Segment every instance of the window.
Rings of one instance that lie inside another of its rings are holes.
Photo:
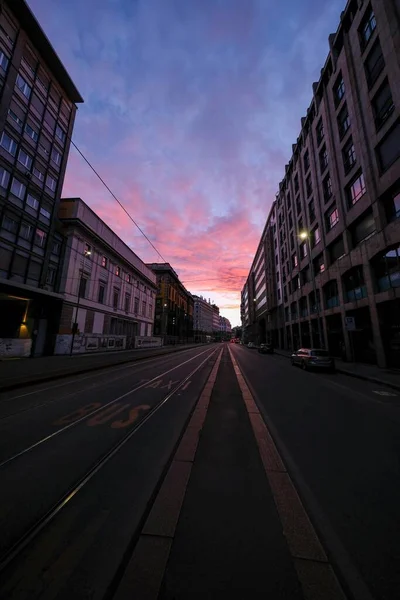
[[[290,212],[289,215],[289,220],[288,218],[289,225],[289,229],[292,229],[293,225],[293,221],[292,212]]]
[[[43,123],[45,127],[51,135],[52,136],[53,135],[56,122],[56,120],[49,111],[48,108],[45,113],[44,119]]]
[[[396,190],[389,191],[388,195],[384,200],[385,210],[388,221],[390,222],[399,218],[400,218],[400,191],[398,187]]]
[[[119,289],[114,287],[113,292],[113,307],[115,310],[118,309],[119,301]]]
[[[136,297],[134,299],[134,314],[138,314],[139,310],[139,299],[140,298]]]
[[[63,130],[58,124],[56,127],[55,136],[63,143],[65,142],[66,138],[66,134]]]
[[[397,246],[390,249],[379,255],[373,262],[374,269],[377,285],[379,291],[385,291],[391,288],[396,288],[400,287],[400,246]]]
[[[23,121],[15,112],[10,109],[8,110],[8,114],[14,122],[18,127],[16,128],[20,131],[21,131],[23,126]]]
[[[78,293],[79,297],[84,298],[86,298],[87,290],[87,286],[88,280],[86,277],[82,276],[81,277],[79,283],[79,288]]]
[[[325,271],[325,267],[324,260],[322,252],[314,261],[313,263],[314,265],[314,270],[315,274],[321,273]]]
[[[322,118],[321,118],[317,125],[316,130],[316,134],[317,142],[318,146],[322,141],[324,137],[324,128]]]
[[[332,196],[332,184],[331,179],[329,174],[328,174],[323,181],[323,189],[324,199],[326,203]]]
[[[297,255],[295,254],[293,254],[291,258],[292,265],[292,269],[296,268],[298,266],[298,262]]]
[[[61,252],[61,242],[59,241],[54,241],[52,245],[52,251],[51,249],[52,254],[59,256]]]
[[[46,238],[47,236],[45,232],[39,229],[36,229],[35,233],[34,242],[35,245],[41,248],[44,248],[46,243]]]
[[[324,172],[328,165],[328,155],[327,150],[325,145],[324,145],[319,154],[320,170],[322,175],[323,171]]]
[[[332,264],[337,260],[342,257],[345,253],[343,237],[339,236],[328,248],[328,252],[330,261],[330,264]]]
[[[17,155],[16,154],[17,149],[17,145],[16,141],[7,134],[8,133],[3,132],[1,137],[0,144],[1,146],[13,156]]]
[[[51,158],[54,163],[58,166],[62,165],[61,164],[62,155],[54,148],[53,149],[51,154]]]
[[[297,174],[296,174],[294,180],[294,184],[295,192],[296,194],[299,190],[299,179]]]
[[[361,173],[348,187],[347,193],[348,197],[349,206],[352,206],[357,203],[359,199],[363,196],[366,191],[366,188],[363,173]]]
[[[340,75],[335,84],[333,90],[334,96],[335,106],[338,106],[345,94],[345,86],[344,81],[342,75]]]
[[[33,160],[31,156],[28,154],[22,149],[20,149],[18,156],[18,161],[25,167],[29,170],[31,169]]]
[[[304,155],[303,161],[304,167],[304,172],[306,173],[308,170],[310,166],[310,163],[309,152],[307,149]]]
[[[0,67],[5,71],[7,70],[9,62],[9,60],[4,53],[0,50]]]
[[[375,121],[376,128],[379,129],[382,125],[389,117],[392,114],[394,107],[392,96],[389,84],[387,79],[386,79],[375,95],[372,101],[372,104]]]
[[[51,190],[54,192],[55,192],[57,184],[57,182],[52,176],[48,175],[47,174],[46,182],[46,186]]]
[[[301,212],[301,207],[300,196],[298,196],[296,200],[296,211],[297,217]]]
[[[28,136],[34,141],[37,142],[39,137],[37,132],[27,123],[25,126],[25,131]]]
[[[16,84],[17,88],[21,91],[26,98],[29,99],[31,94],[31,88],[25,80],[20,74],[17,75]]]
[[[312,200],[311,200],[308,205],[308,208],[309,220],[311,224],[315,219],[316,218],[314,201]]]
[[[377,40],[368,55],[364,65],[366,76],[367,82],[370,89],[378,78],[384,68],[385,64],[379,40]]]
[[[313,229],[311,237],[312,246],[314,247],[315,246],[321,241],[320,231],[318,226]]]
[[[312,187],[311,174],[309,174],[306,179],[306,189],[307,197],[309,197],[312,193]],[[300,208],[301,210],[301,207]]]
[[[49,285],[53,285],[55,281],[56,275],[56,270],[54,269],[48,269],[47,271],[46,280],[46,284]]]
[[[382,173],[386,170],[400,157],[400,120],[390,131],[380,143],[376,149],[379,165]]]
[[[145,316],[146,314],[146,301],[142,301],[142,315]]]
[[[101,259],[101,265],[103,268],[107,268],[108,266],[108,260],[106,256],[102,256]]]
[[[151,319],[152,315],[152,304],[149,304],[148,307],[148,317],[150,317]]]
[[[43,182],[45,177],[43,172],[36,167],[34,167],[33,170],[33,175],[42,182]]]
[[[341,110],[338,116],[337,120],[340,139],[342,139],[350,127],[350,120],[348,112],[347,105],[345,104]]]
[[[25,185],[15,178],[13,178],[11,188],[11,193],[21,199],[24,199],[26,189]]]
[[[372,212],[372,210],[368,210],[355,222],[351,228],[352,240],[354,248],[356,245],[370,236],[376,231],[375,221]]]
[[[45,107],[43,103],[35,93],[32,96],[31,104],[30,105],[30,109],[35,116],[41,120],[44,113]]]
[[[86,257],[90,257],[92,253],[92,246],[87,243],[85,243],[84,248],[84,256]]]
[[[338,211],[336,207],[334,207],[334,208],[327,212],[326,215],[326,225],[327,231],[330,231],[339,221],[339,216]]]
[[[373,33],[376,28],[376,21],[374,13],[370,7],[362,22],[359,32],[360,38],[361,48],[364,49],[370,40]]]
[[[104,284],[100,283],[99,285],[98,296],[98,301],[100,304],[104,304],[105,292],[106,288]]]
[[[2,167],[0,167],[0,187],[7,189],[9,182],[10,178],[10,174],[7,170]]]
[[[42,206],[40,209],[40,214],[47,219],[50,219],[51,217],[51,212],[47,210],[47,209]]]
[[[27,223],[23,222],[21,225],[20,232],[20,236],[26,240],[31,241],[33,234],[33,227]]]
[[[37,76],[36,80],[36,84],[41,93],[46,97],[47,97],[47,93],[49,85],[49,81],[44,73],[40,73],[40,76]]]
[[[39,149],[46,157],[47,159],[50,155],[51,143],[49,139],[42,133],[40,137],[39,145]]]
[[[358,300],[367,297],[367,291],[363,274],[363,270],[362,266],[357,266],[347,271],[343,276],[344,292],[345,302],[350,302]]]
[[[26,204],[35,210],[37,210],[39,207],[39,201],[30,193],[28,193],[26,201]]]
[[[290,209],[291,207],[291,196],[289,192],[287,195],[287,208]]]
[[[132,279],[131,274],[127,273],[126,276],[126,282],[128,283],[132,283]]]
[[[125,312],[129,312],[130,308],[131,298],[130,294],[126,293],[125,296],[125,301],[124,306]]]
[[[290,235],[290,249],[293,250],[294,248],[294,237],[292,232]]]
[[[351,137],[344,147],[342,151],[342,155],[344,168],[346,175],[353,168],[356,162],[356,155],[354,145]]]
[[[300,255],[303,260],[307,255],[308,254],[307,249],[307,242],[303,242],[300,246]]]
[[[2,226],[5,230],[11,233],[16,233],[18,229],[18,224],[16,220],[6,215],[3,216]]]
[[[116,266],[115,269],[115,275],[119,277],[121,273],[121,270],[119,266]]]

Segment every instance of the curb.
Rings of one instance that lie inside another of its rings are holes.
[[[56,372],[52,374],[40,376],[24,381],[20,381],[0,386],[0,393],[29,386],[47,382],[64,378],[71,376],[84,374],[92,371],[96,371],[146,359],[156,357],[167,355],[190,349],[181,347],[167,352],[159,352],[147,356],[133,357],[111,363],[93,366],[87,366],[73,370],[65,370]]]
[[[351,377],[363,380],[372,382],[380,385],[384,385],[393,389],[400,391],[400,385],[389,381],[370,376],[352,372],[347,370],[336,366],[336,371],[339,373],[344,374]],[[285,358],[290,359],[290,356],[281,352],[274,350],[274,353]]]

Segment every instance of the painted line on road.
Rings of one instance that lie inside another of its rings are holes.
[[[264,467],[268,479],[290,552],[306,600],[311,600],[317,598],[329,598],[329,600],[345,600],[346,596],[329,562],[322,545],[291,479],[281,458],[270,433],[258,410],[252,394],[243,376],[230,348],[228,348],[232,362],[249,416],[250,421]]]
[[[122,399],[145,387],[150,383],[159,379],[171,372],[192,361],[210,351],[210,356],[217,351],[208,349],[181,363],[148,381],[132,389],[118,397],[88,413],[69,424],[59,429],[45,437],[16,454],[12,456],[0,463],[0,468],[1,468],[27,453],[46,442],[50,440],[71,428],[88,418],[93,416],[108,407],[113,405]],[[187,378],[185,380],[186,383]]]
[[[206,416],[212,392],[221,360],[223,349],[221,350],[215,364],[199,398],[187,428],[184,433],[147,519],[140,535],[137,543],[112,600],[123,600],[133,597],[142,598],[148,600],[157,600],[162,583],[178,521],[190,476],[200,435]]]

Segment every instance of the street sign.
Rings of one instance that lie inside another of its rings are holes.
[[[355,331],[356,329],[355,318],[353,317],[345,317],[345,327],[347,331]]]

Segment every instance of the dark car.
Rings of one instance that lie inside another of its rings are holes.
[[[273,354],[273,348],[272,344],[264,343],[260,345],[258,349],[258,352],[264,354]]]
[[[327,351],[322,349],[308,348],[302,348],[292,354],[291,359],[292,366],[299,366],[304,370],[308,370],[310,369],[335,371],[335,363],[333,357],[331,357]]]

